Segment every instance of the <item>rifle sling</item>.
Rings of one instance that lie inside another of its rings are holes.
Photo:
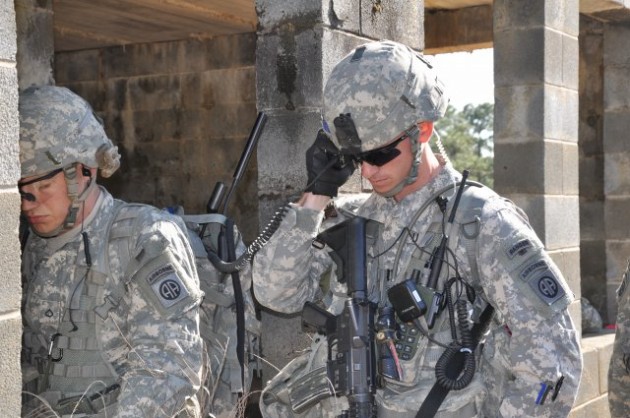
[[[244,391],[245,387],[245,330],[244,299],[238,270],[231,272],[232,285],[233,284],[236,309],[237,335],[236,347],[237,351],[237,358],[239,362],[241,370],[241,384]],[[234,223],[232,219],[228,218],[226,222],[226,239],[228,255],[228,261],[236,261],[234,235]]]

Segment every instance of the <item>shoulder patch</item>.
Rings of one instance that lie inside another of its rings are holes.
[[[148,283],[155,294],[158,300],[165,309],[167,309],[189,296],[188,290],[172,265],[167,265],[161,267],[149,274],[147,278]]]

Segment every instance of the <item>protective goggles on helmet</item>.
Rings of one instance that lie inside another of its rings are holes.
[[[51,179],[64,170],[61,168],[52,171],[46,174],[27,181],[22,182],[18,182],[18,188],[21,198],[21,199],[33,202],[36,200],[35,196],[31,193],[25,192],[21,189],[24,187],[31,184],[46,180]]]

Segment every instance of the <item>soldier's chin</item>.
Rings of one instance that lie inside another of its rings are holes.
[[[62,229],[62,225],[54,227],[42,225],[34,224],[30,224],[31,230],[37,235],[44,238],[51,238],[57,236],[61,233]]]

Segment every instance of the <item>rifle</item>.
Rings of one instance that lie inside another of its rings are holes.
[[[311,302],[305,304],[302,315],[302,326],[310,331],[314,330],[327,336],[328,344],[327,378],[336,395],[345,395],[349,402],[349,410],[343,411],[339,418],[376,418],[376,409],[374,395],[376,391],[376,351],[374,339],[374,306],[368,299],[366,260],[366,240],[375,239],[378,223],[361,217],[355,217],[330,228],[319,234],[316,240],[327,244],[332,250],[331,255],[337,266],[338,280],[347,284],[347,299],[342,312],[337,317]]]

